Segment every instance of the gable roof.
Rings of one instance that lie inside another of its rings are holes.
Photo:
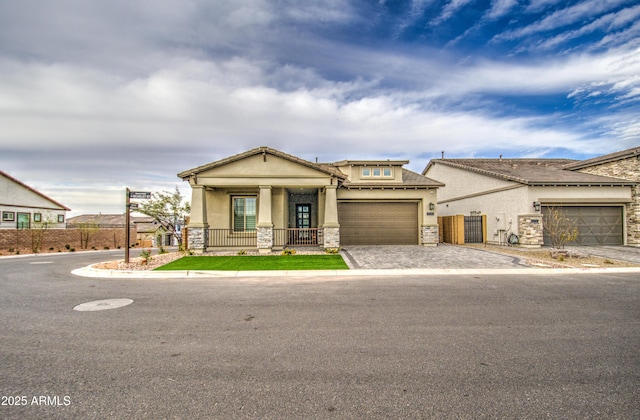
[[[41,197],[50,202],[61,209],[68,211],[72,210],[65,206],[49,197],[35,189],[25,184],[1,170],[0,171],[0,175],[6,178],[24,188],[36,194]]]
[[[636,146],[636,147],[629,149],[605,155],[582,161],[578,161],[570,164],[566,166],[566,169],[575,170],[584,168],[603,164],[635,157],[640,159],[640,146]]]
[[[256,155],[271,155],[311,168],[331,175],[343,180],[347,178],[345,174],[333,166],[325,164],[314,163],[297,157],[268,147],[263,146],[216,161],[180,173],[177,175],[185,181],[192,175],[196,174]]]
[[[392,182],[387,180],[362,182],[352,182],[347,180],[343,183],[343,187],[355,189],[383,188],[384,189],[388,188],[392,189],[397,188],[410,188],[414,189],[443,187],[445,184],[404,168],[402,168],[402,180],[399,182]]]
[[[566,170],[567,166],[577,161],[566,159],[432,159],[424,170],[423,175],[427,173],[430,167],[436,163],[496,178],[520,183],[525,185],[536,186],[565,185],[606,185],[621,186],[634,185],[636,184],[627,180]]]

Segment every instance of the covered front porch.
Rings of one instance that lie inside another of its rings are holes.
[[[220,188],[211,187],[193,188],[192,201],[192,217],[189,229],[190,247],[197,252],[203,252],[229,248],[242,249],[256,248],[261,252],[290,247],[311,247],[336,248],[340,246],[337,213],[336,185],[328,185],[313,187],[277,186],[264,185],[251,188],[230,187]]]

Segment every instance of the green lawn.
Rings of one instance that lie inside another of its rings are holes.
[[[215,270],[238,271],[271,270],[337,270],[348,269],[348,267],[340,255],[288,255],[286,256],[187,256],[155,269],[156,270]]]

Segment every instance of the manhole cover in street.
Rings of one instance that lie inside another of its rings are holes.
[[[88,302],[75,306],[73,309],[77,311],[97,311],[110,309],[114,309],[126,306],[132,303],[133,300],[125,298],[119,298],[115,299],[108,299],[96,301]]]

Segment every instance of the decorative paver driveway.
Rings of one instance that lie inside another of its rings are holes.
[[[498,268],[523,268],[527,266],[517,258],[473,248],[463,247],[445,244],[440,244],[436,247],[425,247],[416,245],[392,246],[346,246],[343,251],[353,269],[409,269],[418,268],[441,269]]]

